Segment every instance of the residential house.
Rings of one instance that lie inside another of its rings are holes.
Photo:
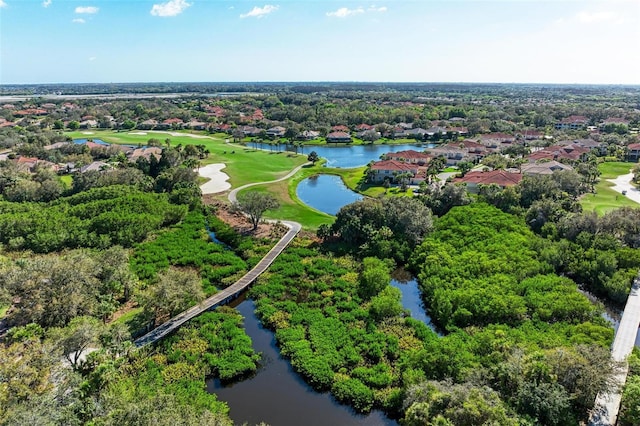
[[[157,127],[158,125],[158,121],[154,119],[148,119],[143,121],[136,126],[138,130],[151,130]]]
[[[334,132],[343,132],[347,133],[351,131],[350,130],[347,126],[343,125],[334,125],[336,126],[332,126],[331,131]]]
[[[469,155],[468,151],[462,147],[458,146],[455,146],[455,144],[448,144],[443,146],[429,149],[427,152],[432,158],[438,157],[442,157],[446,159],[446,166],[456,166],[459,162],[468,161],[474,161],[475,157]]]
[[[628,150],[627,157],[628,161],[637,162],[640,158],[640,143],[635,143],[627,145],[627,149]]]
[[[207,123],[192,119],[192,120],[185,124],[187,125],[185,126],[193,130],[206,130],[207,128]]]
[[[574,144],[569,144],[571,145],[561,146],[557,145],[544,148],[530,154],[525,158],[530,162],[536,162],[540,160],[554,160],[558,161],[562,160],[571,161],[584,161],[591,149]]]
[[[587,117],[578,115],[572,115],[555,124],[555,129],[562,130],[578,130],[586,128],[590,120]]]
[[[279,138],[283,137],[286,131],[285,127],[280,126],[276,126],[266,130],[266,134],[268,137]]]
[[[426,129],[420,128],[413,128],[404,131],[405,137],[421,140],[425,140],[424,139],[428,132]]]
[[[88,120],[84,120],[79,123],[79,127],[82,129],[88,129],[97,127],[98,123],[97,120],[93,119],[86,119]]]
[[[257,127],[253,126],[245,125],[246,126],[241,126],[240,129],[243,133],[245,137],[252,137],[259,136],[263,130]]]
[[[305,141],[313,140],[318,138],[320,134],[318,131],[309,130],[305,130],[298,135],[297,138],[301,140],[307,140]]]
[[[445,132],[449,135],[454,136],[466,136],[468,133],[468,129],[465,127],[447,127]]]
[[[387,160],[393,160],[408,163],[422,165],[426,164],[431,160],[431,156],[423,152],[419,152],[414,150],[404,150],[406,151],[391,152],[384,154],[383,158]]]
[[[483,145],[487,147],[499,150],[506,147],[510,145],[516,141],[516,136],[508,134],[499,132],[489,133],[480,135],[478,142]]]
[[[179,129],[183,128],[184,124],[183,120],[179,118],[169,118],[164,120],[155,127],[159,130],[178,129]]]
[[[337,132],[332,132],[327,135],[326,140],[329,143],[348,143],[352,142],[352,138],[351,137],[348,133],[339,131],[335,131]]]
[[[358,132],[363,132],[371,130],[373,130],[376,128],[372,125],[371,125],[363,123],[356,126],[355,129]]]
[[[551,161],[544,161],[533,163],[523,164],[520,169],[523,176],[532,175],[550,175],[557,171],[570,170],[574,170],[570,165],[564,164],[554,160]]]
[[[139,158],[143,157],[150,161],[151,156],[153,156],[159,161],[162,155],[162,148],[158,147],[145,147],[141,148],[137,148],[130,152],[128,158],[130,162],[135,163]]]
[[[466,183],[468,192],[478,192],[479,188],[479,185],[490,185],[494,184],[503,188],[516,185],[522,181],[522,174],[518,173],[513,173],[503,170],[497,169],[499,170],[487,171],[473,171],[469,172],[463,177],[454,179],[453,183]]]
[[[370,173],[369,177],[372,182],[381,183],[387,180],[390,182],[395,182],[397,175],[405,173],[410,174],[409,184],[417,184],[425,179],[426,175],[424,172],[420,173],[421,169],[417,164],[408,163],[394,160],[384,160],[373,163],[370,167]]]

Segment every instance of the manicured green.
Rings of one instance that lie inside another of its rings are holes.
[[[612,210],[622,207],[640,207],[640,205],[618,192],[610,189],[615,185],[607,180],[614,179],[621,175],[628,174],[632,168],[636,165],[636,163],[624,162],[606,162],[598,164],[598,169],[601,173],[599,182],[595,186],[595,193],[589,193],[585,194],[581,197],[580,202],[584,211],[594,211],[600,215]]]
[[[200,161],[202,165],[214,163],[226,163],[225,171],[230,177],[229,181],[234,188],[249,183],[274,180],[286,174],[293,168],[306,162],[306,156],[285,152],[273,152],[257,150],[250,147],[236,144],[226,144],[224,139],[218,136],[210,136],[198,135],[194,138],[187,133],[176,137],[164,132],[148,132],[144,135],[110,131],[96,131],[91,135],[87,135],[80,132],[70,132],[65,134],[73,138],[91,138],[100,139],[110,143],[133,145],[145,145],[150,138],[157,138],[163,145],[165,140],[169,139],[172,147],[179,145],[204,145],[210,152],[209,157]]]
[[[603,179],[614,179],[619,176],[630,173],[632,168],[637,165],[637,163],[627,162],[604,162],[599,164],[598,165],[598,169],[601,173],[600,178]]]
[[[584,211],[594,211],[600,215],[618,208],[627,206],[630,207],[640,208],[640,204],[635,202],[618,192],[610,188],[615,185],[605,180],[601,180],[595,187],[596,193],[588,193],[582,196],[580,203]]]

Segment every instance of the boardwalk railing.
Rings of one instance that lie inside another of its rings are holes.
[[[284,235],[258,263],[255,267],[233,284],[198,304],[179,314],[133,342],[138,348],[157,341],[161,339],[181,326],[186,322],[204,312],[217,306],[225,304],[234,299],[253,282],[258,276],[264,272],[293,239],[301,229],[301,225],[295,222],[283,221],[282,223],[289,228],[288,232]]]

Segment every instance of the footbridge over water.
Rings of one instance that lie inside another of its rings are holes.
[[[146,345],[154,343],[176,330],[186,322],[206,311],[225,304],[234,299],[243,291],[247,288],[266,270],[288,245],[298,233],[302,227],[298,222],[282,221],[289,229],[288,231],[256,265],[255,267],[230,286],[224,289],[198,304],[179,314],[138,339],[134,342],[137,347],[142,347]]]

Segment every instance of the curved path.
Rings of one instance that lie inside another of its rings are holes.
[[[257,182],[246,184],[234,189],[229,193],[228,198],[231,203],[237,202],[237,193],[241,190],[254,186],[265,184],[276,183],[287,179],[291,177],[301,169],[305,166],[313,163],[307,162],[295,168],[290,172],[286,175],[280,178],[270,181],[261,182]]]
[[[210,297],[200,303],[177,315],[148,333],[134,341],[136,347],[141,347],[158,341],[178,328],[191,319],[210,309],[228,302],[234,299],[244,290],[255,281],[258,276],[264,272],[293,239],[301,229],[301,224],[291,221],[269,221],[282,223],[290,229],[254,267],[246,274],[233,284]],[[272,181],[252,183],[244,185],[231,191],[229,195],[229,199],[232,203],[236,201],[236,195],[239,190],[256,185],[272,183],[278,182],[289,178],[299,171],[303,166],[310,163],[306,163],[295,168],[283,177]]]
[[[622,193],[624,192],[625,196],[636,203],[640,203],[640,191],[633,185],[632,181],[634,174],[630,172],[629,174],[621,175],[614,179],[608,179],[606,180],[614,184],[614,186],[610,188],[617,192]]]

